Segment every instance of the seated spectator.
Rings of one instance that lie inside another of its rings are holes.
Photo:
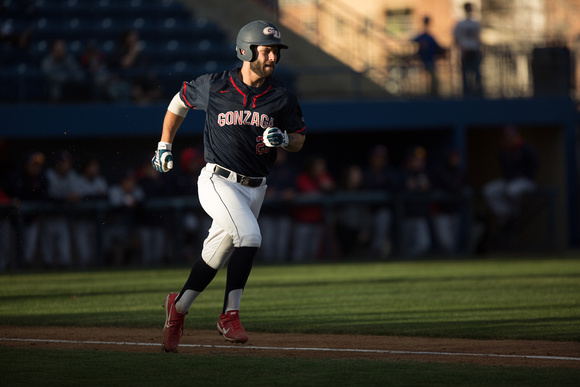
[[[148,266],[158,265],[162,263],[166,253],[165,229],[164,228],[165,223],[163,210],[139,208],[136,214],[136,221],[141,243],[141,261],[143,265]],[[137,173],[138,178],[137,183],[142,190],[146,200],[159,198],[167,196],[167,186],[161,174],[155,170],[151,162],[152,155],[149,155],[139,169]]]
[[[75,215],[73,222],[73,234],[78,260],[79,267],[84,267],[96,263],[97,246],[100,241],[97,240],[97,228],[95,212],[90,210],[89,212],[80,212]],[[98,158],[90,158],[81,165],[80,174],[75,184],[75,190],[80,196],[80,200],[85,201],[107,200],[108,186],[106,179],[100,174],[100,164]]]
[[[61,211],[46,216],[46,227],[43,231],[41,238],[43,260],[45,265],[69,266],[72,264],[71,245],[71,237],[67,215]],[[77,203],[80,199],[80,195],[76,190],[76,183],[78,179],[77,173],[73,168],[73,160],[71,154],[67,151],[61,151],[55,155],[53,167],[47,170],[46,175],[48,186],[48,198],[57,204],[66,205]]]
[[[510,125],[505,128],[503,134],[502,145],[499,154],[499,158],[501,169],[501,176],[487,183],[483,188],[483,193],[485,201],[495,216],[499,219],[500,223],[504,223],[512,219],[518,215],[520,200],[523,195],[534,191],[537,187],[535,179],[539,164],[538,156],[535,149],[527,142],[523,138],[519,132],[515,127]]]
[[[337,207],[336,212],[336,234],[341,256],[348,257],[355,253],[360,253],[370,240],[372,221],[372,210],[371,206],[362,201],[343,204]],[[363,182],[363,173],[361,168],[357,165],[352,165],[346,168],[340,181],[339,192],[354,194],[362,192]]]
[[[0,185],[0,273],[4,271],[7,267],[14,259],[14,248],[13,244],[14,236],[14,231],[11,222],[11,218],[7,215],[10,213],[12,200]]]
[[[81,57],[80,62],[88,75],[92,84],[92,97],[96,100],[105,100],[117,102],[127,102],[131,100],[131,88],[128,82],[122,79],[119,74],[112,73],[108,68],[106,56],[97,46],[94,42],[90,42]]]
[[[14,176],[16,168],[8,158],[8,153],[9,145],[6,140],[0,139],[0,273],[9,266],[16,262],[15,245],[15,236],[13,224],[15,220],[13,216],[14,210],[14,205],[16,202],[12,197],[12,180]]]
[[[404,192],[405,198],[403,228],[403,253],[410,256],[415,256],[427,253],[431,247],[431,239],[429,221],[429,204],[422,196],[430,192],[433,187],[426,169],[426,150],[422,147],[417,146],[409,150],[406,156],[403,170]]]
[[[25,29],[15,30],[11,24],[0,19],[0,43],[5,44],[9,44],[12,48],[23,51],[28,50],[33,34],[33,28],[29,27]]]
[[[294,221],[292,260],[296,262],[310,260],[318,258],[323,240],[324,230],[324,212],[322,204],[309,204],[307,205],[295,205],[292,210],[292,217]],[[298,196],[305,199],[321,199],[326,194],[335,190],[335,181],[327,169],[326,160],[321,156],[312,154],[306,162],[304,168],[298,175],[295,183]]]
[[[452,254],[457,252],[461,221],[461,203],[456,201],[444,201],[436,205],[433,212],[434,234],[443,253]],[[435,189],[438,189],[446,193],[459,196],[467,187],[467,182],[465,170],[461,165],[461,153],[456,150],[451,150],[446,152],[443,162],[433,171],[433,185]]]
[[[171,187],[170,189],[175,196],[197,196],[198,189],[197,186],[197,181],[200,171],[205,165],[205,163],[202,152],[195,148],[185,148],[180,154],[180,168],[171,174],[166,175],[172,179],[168,183]]]
[[[376,145],[370,152],[368,160],[368,164],[363,171],[363,189],[370,191],[383,191],[392,194],[398,193],[401,189],[401,175],[399,171],[390,164],[388,149],[385,145]],[[391,236],[392,216],[392,203],[386,203],[373,206],[372,211],[373,227],[371,241],[371,251],[381,257],[386,257],[391,254],[392,246]]]
[[[142,50],[142,45],[137,31],[133,30],[127,30],[121,34],[117,47],[110,62],[110,67],[112,71],[120,75],[131,84],[133,101],[139,103],[147,103],[158,99],[163,95],[163,91],[158,80],[157,73],[150,60]]]
[[[118,184],[114,185],[109,188],[109,203],[112,208],[110,216],[108,218],[107,227],[105,231],[105,250],[109,256],[111,262],[115,265],[124,265],[136,258],[136,255],[139,250],[139,242],[134,233],[134,221],[135,213],[145,200],[145,192],[138,186],[136,173],[132,170],[127,170]]]
[[[48,198],[48,185],[44,173],[45,157],[43,153],[39,152],[31,152],[26,157],[22,169],[18,171],[14,177],[11,185],[12,199],[16,205],[25,202],[45,202]],[[22,250],[25,265],[29,267],[34,265],[37,254],[39,238],[41,234],[41,229],[44,229],[44,220],[37,212],[23,213],[24,230]]]
[[[295,185],[297,172],[293,164],[288,161],[288,152],[282,149],[278,149],[276,162],[268,178],[268,185],[266,196],[265,204],[262,208],[259,219],[260,227],[262,234],[262,244],[258,254],[263,260],[268,262],[283,263],[287,261],[289,257],[290,245],[292,237],[292,221],[290,212],[291,202],[296,197],[296,190]]]
[[[170,193],[179,197],[189,197],[197,199],[197,180],[201,171],[205,164],[202,152],[195,148],[187,148],[180,153],[180,168],[176,168],[174,173],[161,175],[170,179],[168,182]],[[193,263],[201,249],[205,235],[199,230],[206,230],[210,228],[211,220],[200,207],[198,210],[189,208],[181,214],[183,221],[181,230],[177,230],[173,233],[182,237],[183,259],[187,262]]]
[[[73,56],[67,54],[67,47],[65,41],[61,39],[57,39],[52,42],[50,52],[41,62],[41,69],[45,76],[48,83],[49,91],[49,97],[51,102],[69,102],[73,101],[86,100],[89,94],[88,90],[84,82],[85,78],[82,69]]]

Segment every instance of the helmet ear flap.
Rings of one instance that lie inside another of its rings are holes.
[[[237,57],[241,60],[250,62],[254,60],[255,58],[254,50],[252,46],[248,45],[242,45],[240,48],[240,45],[237,45],[236,48]]]

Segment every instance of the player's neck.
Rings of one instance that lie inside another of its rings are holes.
[[[265,78],[260,77],[251,70],[249,66],[243,66],[238,72],[238,78],[245,84],[251,87],[257,88],[263,85],[265,81]]]

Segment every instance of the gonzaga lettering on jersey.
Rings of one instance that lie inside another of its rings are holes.
[[[227,125],[248,125],[259,126],[263,129],[274,126],[274,119],[265,114],[261,114],[257,112],[254,112],[247,110],[243,111],[240,111],[221,113],[218,116],[218,125],[222,126]]]
[[[243,175],[255,177],[267,177],[276,159],[276,148],[268,148],[264,145],[262,135],[265,128],[275,126],[290,133],[304,133],[305,129],[303,115],[295,94],[285,88],[283,84],[274,78],[267,78],[263,85],[257,88],[246,85],[237,76],[239,68],[219,73],[207,74],[189,82],[184,82],[180,95],[184,103],[191,108],[206,111],[206,118],[204,132],[204,156],[206,162],[214,163]]]

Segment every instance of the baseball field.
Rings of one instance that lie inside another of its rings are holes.
[[[0,274],[0,386],[8,386],[300,386],[435,386],[573,386],[580,380],[580,259],[567,257],[460,259],[443,261],[349,262],[277,266],[255,265],[243,297],[241,318],[250,339],[246,345],[227,344],[214,329],[223,301],[225,274],[223,269],[190,310],[178,354],[161,353],[162,329],[165,318],[161,305],[167,292],[179,291],[189,272],[189,268],[70,271]]]

